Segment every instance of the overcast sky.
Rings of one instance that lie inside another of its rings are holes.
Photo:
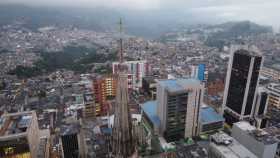
[[[68,6],[91,7],[103,7],[123,9],[138,10],[180,10],[188,12],[190,11],[199,15],[219,18],[233,21],[234,20],[251,20],[255,22],[263,24],[272,25],[278,28],[280,25],[280,0],[0,0],[0,3],[16,3],[29,5],[42,6]]]

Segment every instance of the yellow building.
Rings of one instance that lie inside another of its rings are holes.
[[[99,115],[104,114],[107,112],[108,108],[108,103],[107,101],[111,98],[116,96],[116,79],[112,76],[105,76],[107,77],[103,77],[95,79],[93,83],[94,85],[94,92],[96,108],[96,115]]]
[[[269,98],[268,102],[269,106],[273,106],[279,108],[280,108],[280,84],[277,84],[274,83],[270,84],[267,88],[269,91]]]

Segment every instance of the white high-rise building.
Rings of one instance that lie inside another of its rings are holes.
[[[157,114],[160,120],[160,134],[164,136],[165,139],[169,142],[178,140],[182,138],[192,137],[193,136],[197,136],[199,132],[198,128],[199,114],[200,109],[203,99],[204,88],[200,81],[195,79],[173,79],[169,80],[159,80],[157,88]]]

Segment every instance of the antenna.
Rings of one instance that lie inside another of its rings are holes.
[[[122,63],[123,63],[123,45],[122,32],[123,32],[122,19],[120,18],[119,24],[120,38],[120,43],[119,58],[119,62]]]

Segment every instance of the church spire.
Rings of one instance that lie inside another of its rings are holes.
[[[129,106],[128,104],[129,102],[128,88],[127,73],[125,70],[125,66],[123,56],[123,54],[122,37],[120,37],[119,64],[119,70],[117,74],[117,85],[116,102],[114,116],[114,121],[112,133],[112,153],[114,157],[115,158],[127,158],[132,156],[135,150],[135,144],[133,139],[132,130],[132,123]],[[122,22],[120,19],[120,33],[122,33]]]

